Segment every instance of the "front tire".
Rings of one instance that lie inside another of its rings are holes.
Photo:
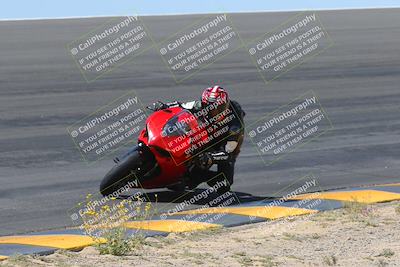
[[[110,195],[121,188],[127,185],[131,181],[137,180],[136,173],[138,168],[142,165],[141,161],[141,157],[139,151],[135,150],[128,155],[122,160],[115,165],[105,176],[102,181],[100,185],[100,193],[104,196]]]
[[[168,189],[175,192],[180,193],[181,193],[185,192],[186,188],[186,187],[185,183],[181,182],[182,183],[178,183],[173,185],[167,186],[167,190]]]

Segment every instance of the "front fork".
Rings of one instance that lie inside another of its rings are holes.
[[[136,175],[139,179],[141,181],[145,181],[150,179],[154,177],[159,174],[160,170],[158,164],[155,159],[154,155],[152,154],[150,150],[144,143],[140,142],[136,145],[129,149],[123,156],[114,158],[114,162],[117,164],[124,159],[134,152],[138,151],[140,155],[140,167],[136,167]]]

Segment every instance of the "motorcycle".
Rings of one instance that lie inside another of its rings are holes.
[[[117,164],[105,175],[100,185],[100,191],[103,196],[110,195],[128,184],[134,188],[152,189],[161,188],[167,188],[174,191],[185,191],[188,186],[189,174],[192,169],[200,166],[201,151],[204,151],[210,143],[210,137],[205,124],[187,109],[178,106],[163,109],[158,111],[151,107],[146,107],[154,112],[147,118],[144,129],[140,132],[137,144],[119,159],[118,157],[113,161]],[[136,180],[140,183],[131,183]],[[213,183],[219,182],[217,178]],[[228,190],[231,188],[226,188],[223,190]]]

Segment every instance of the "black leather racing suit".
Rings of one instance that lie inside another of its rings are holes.
[[[188,186],[193,188],[202,182],[212,181],[208,183],[210,185],[215,184],[215,181],[227,180],[229,184],[229,188],[233,181],[235,162],[238,155],[239,155],[244,136],[244,122],[243,120],[245,113],[238,102],[231,100],[230,102],[228,114],[232,114],[232,119],[222,124],[224,128],[227,127],[228,129],[225,133],[212,140],[207,146],[208,147],[204,153],[211,159],[212,163],[217,165],[217,171],[209,170],[210,166],[204,168],[196,166],[191,169],[188,176],[189,176]],[[200,100],[186,103],[180,105],[189,110],[194,114],[202,109]],[[204,117],[205,121],[210,118]]]

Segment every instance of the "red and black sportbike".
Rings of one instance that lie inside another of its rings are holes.
[[[101,182],[100,189],[101,194],[105,196],[111,194],[134,180],[138,180],[137,186],[145,189],[166,188],[175,191],[183,191],[187,188],[188,174],[191,169],[199,164],[200,151],[204,150],[208,144],[209,136],[206,125],[189,111],[181,107],[173,107],[153,112],[147,119],[145,127],[141,132],[138,138],[138,144],[122,157],[114,160],[116,164],[106,175]]]

